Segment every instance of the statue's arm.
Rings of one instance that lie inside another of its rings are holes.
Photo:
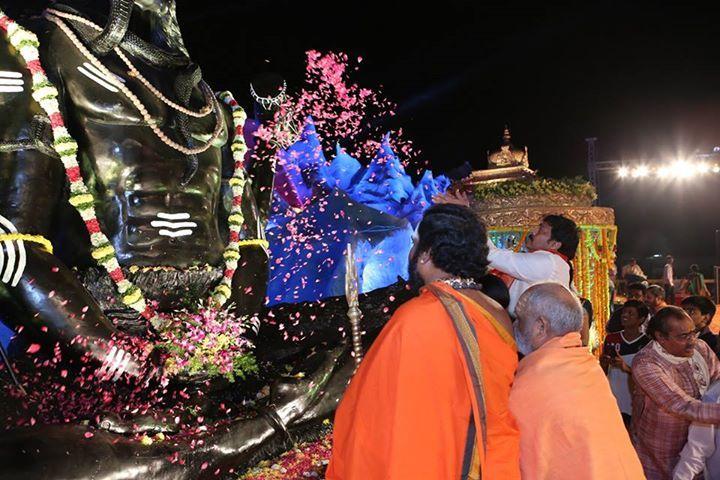
[[[61,204],[66,201],[64,191],[66,185],[64,167],[52,146],[52,130],[46,114],[33,99],[30,75],[10,45],[0,43],[0,71],[20,73],[21,87],[11,92],[0,92],[0,213],[0,303],[4,308],[3,320],[14,328],[22,327],[22,332],[35,342],[51,347],[58,343],[66,353],[87,354],[101,362],[107,359],[107,349],[104,340],[109,340],[116,330],[106,317],[97,303],[80,282],[75,273],[56,256],[51,244],[55,221]],[[71,229],[71,225],[60,225],[58,230]]]

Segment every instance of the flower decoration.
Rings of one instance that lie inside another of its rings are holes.
[[[327,434],[317,441],[304,443],[297,446],[292,450],[283,454],[278,458],[268,461],[263,461],[240,477],[241,480],[305,480],[309,478],[324,478],[324,472],[331,456],[331,432]]]
[[[258,372],[258,367],[252,352],[254,345],[246,336],[247,331],[258,329],[259,321],[255,318],[239,317],[227,309],[223,309],[212,306],[200,306],[197,312],[182,310],[177,312],[160,314],[160,318],[164,326],[160,336],[164,339],[156,346],[168,354],[165,363],[165,372],[170,375],[183,375],[192,376],[200,374],[210,377],[222,376],[232,383],[238,378],[242,380]]]
[[[540,196],[558,194],[577,197],[590,201],[596,200],[597,195],[595,189],[591,183],[581,177],[574,177],[572,178],[555,179],[549,178],[540,178],[529,180],[514,180],[489,184],[481,184],[476,186],[474,193],[476,199],[480,201],[496,198],[509,198],[527,195],[538,195]]]

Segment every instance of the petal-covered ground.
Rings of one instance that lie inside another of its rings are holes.
[[[324,478],[324,474],[331,455],[331,432],[316,441],[299,444],[293,449],[272,460],[264,461],[241,476],[240,480],[305,480],[309,478]]]

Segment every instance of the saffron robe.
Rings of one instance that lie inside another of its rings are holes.
[[[622,420],[620,412],[607,380],[597,361],[582,344],[579,332],[571,332],[562,337],[556,337],[525,357],[520,363],[510,397],[510,407],[520,429],[521,447],[520,464],[523,479],[544,480],[584,479],[601,480],[639,480],[645,478],[642,467]]]
[[[446,285],[436,282],[398,309],[371,347],[350,384],[336,412],[333,439],[333,452],[326,475],[327,480],[477,479],[482,474],[483,479],[519,480],[519,437],[517,428],[508,408],[509,394],[517,364],[517,352],[511,334],[480,305]],[[481,374],[482,399],[474,395],[472,374],[451,316],[433,289],[458,303],[474,330]]]

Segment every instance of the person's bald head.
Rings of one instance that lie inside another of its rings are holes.
[[[555,283],[543,283],[532,286],[523,293],[517,303],[516,310],[515,335],[519,350],[526,355],[539,348],[553,338],[563,336],[568,333],[581,331],[583,323],[583,309],[577,296],[561,284]]]

